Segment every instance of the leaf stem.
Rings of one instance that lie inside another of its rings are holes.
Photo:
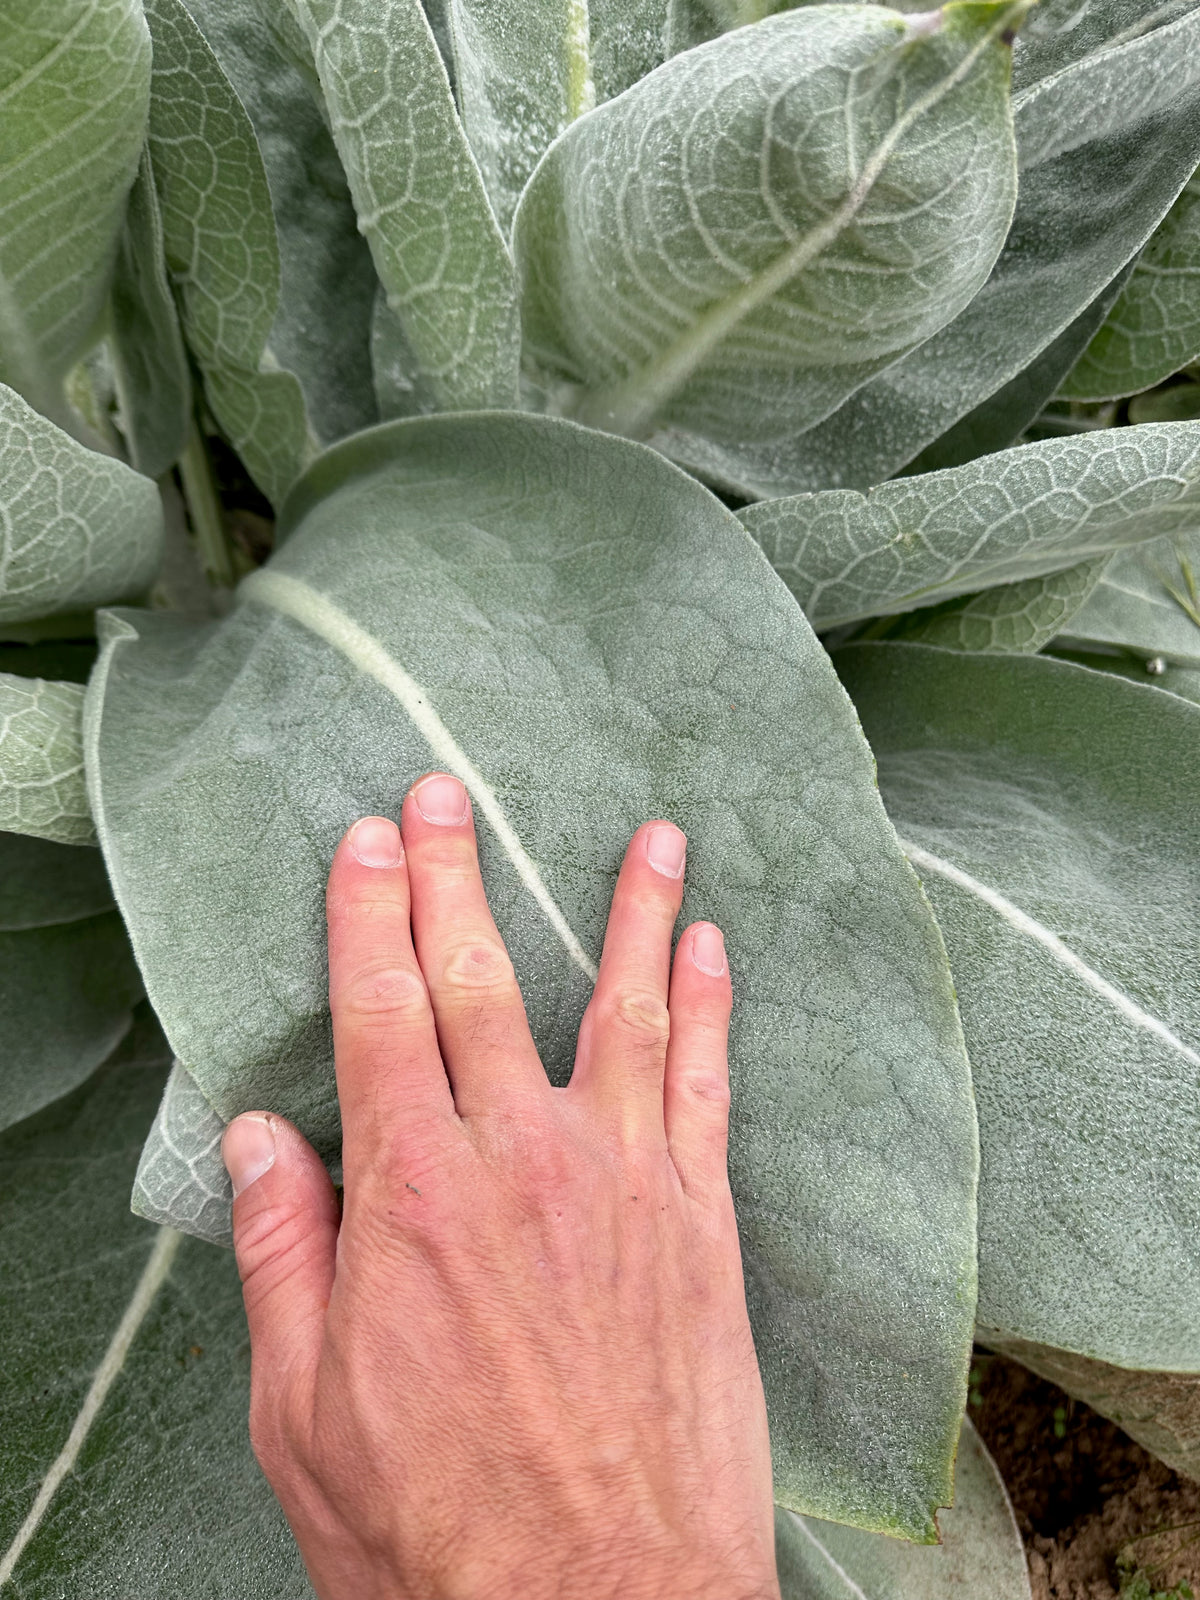
[[[180,474],[189,517],[198,550],[209,578],[216,586],[231,589],[237,580],[232,551],[227,536],[217,487],[202,434],[193,418],[186,446],[179,462]]]

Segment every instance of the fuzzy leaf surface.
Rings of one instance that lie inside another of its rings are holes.
[[[14,391],[0,384],[0,624],[35,619],[137,594],[151,583],[161,560],[164,534],[161,504],[156,486],[118,460],[88,449],[32,408]]]
[[[216,1244],[232,1248],[232,1187],[219,1150],[227,1122],[216,1113],[186,1069],[175,1060],[138,1163],[132,1198],[134,1214]]]
[[[1176,423],[1109,430],[1028,444],[951,469],[890,481],[868,492],[837,490],[787,497],[750,506],[738,513],[819,630],[877,615],[912,610],[935,600],[1061,570],[1128,545],[1140,545],[1192,525],[1200,512],[1200,424]]]
[[[162,1085],[170,1055],[151,1018],[143,1016],[120,1052],[75,1093],[0,1137],[0,1273],[8,1291],[0,1338],[0,1581],[15,1600],[60,1600],[64,1594],[102,1600],[205,1600],[221,1594],[244,1600],[313,1600],[302,1565],[278,1504],[253,1459],[247,1430],[249,1347],[236,1266],[231,1254],[152,1226],[128,1213],[128,1194],[139,1147]],[[75,1460],[63,1459],[75,1423],[84,1433]],[[101,1404],[89,1418],[84,1403],[97,1385]]]
[[[141,994],[141,985],[99,852],[0,831],[0,998],[0,1128],[7,1127],[75,1088],[107,1057],[130,1027],[132,1007]]]
[[[572,126],[543,159],[522,199],[514,227],[528,362],[568,388],[562,404],[582,421],[648,439],[666,454],[749,495],[780,493],[796,487],[795,440],[879,370],[954,318],[983,284],[1009,229],[1015,190],[1015,162],[1008,88],[1009,52],[1000,35],[1022,15],[1020,5],[952,5],[920,29],[885,8],[832,6],[801,10],[731,33],[675,58],[618,98]]]
[[[311,47],[330,122],[360,222],[381,280],[419,364],[417,377],[425,395],[425,409],[463,409],[516,404],[519,336],[513,266],[460,121],[438,46],[418,0],[287,0]]]
[[[552,419],[490,415],[393,423],[330,451],[292,497],[272,563],[242,584],[233,613],[209,627],[146,611],[112,614],[88,697],[90,791],[122,907],[175,1053],[222,1117],[266,1103],[293,1117],[329,1159],[340,1143],[326,996],[323,896],[328,863],[346,825],[366,810],[395,815],[409,782],[433,764],[459,771],[474,794],[490,901],[520,977],[534,1035],[553,1081],[568,1077],[620,857],[637,822],[656,813],[676,817],[693,841],[685,916],[714,916],[726,930],[740,985],[732,1162],[752,1312],[774,1429],[779,1498],[800,1507],[927,1537],[931,1510],[948,1493],[972,1317],[975,1138],[968,1077],[939,936],[887,824],[854,715],[801,613],[730,511],[652,450]]]
[[[907,1600],[1031,1600],[1024,1546],[1005,1487],[991,1457],[971,1422],[964,1417],[956,1462],[954,1508],[938,1515],[942,1543],[934,1548],[921,1547],[776,1509],[776,1551],[783,1600],[864,1600],[864,1596]]]
[[[0,829],[74,845],[95,844],[96,838],[87,801],[82,745],[83,688],[77,684],[25,678],[0,671]]]
[[[150,86],[150,43],[139,0],[19,0],[0,11],[0,326],[0,381],[21,391],[36,407],[63,420],[62,380],[82,352],[104,307],[128,191],[136,172],[145,129]]]
[[[1102,400],[1150,389],[1200,357],[1200,173],[1189,182],[1144,249],[1124,291],[1059,391],[1067,399]]]
[[[1200,1372],[1200,1281],[1191,1266],[1200,1218],[1200,1193],[1185,1181],[1200,1132],[1200,995],[1195,979],[1195,953],[1200,936],[1200,708],[1180,698],[1046,656],[978,656],[908,644],[861,644],[838,652],[836,660],[875,751],[884,801],[928,894],[947,943],[972,1064],[982,1152],[979,1212],[980,1323],[998,1332],[1128,1367]]]
[[[300,473],[312,451],[302,389],[295,375],[275,368],[266,350],[279,302],[280,266],[269,187],[252,124],[221,66],[181,0],[145,0],[154,45],[149,148],[161,209],[167,266],[178,301],[186,342],[202,373],[208,404],[259,486],[277,504]]]
[[[887,638],[980,652],[1037,653],[1066,628],[1099,583],[1110,557],[1100,557],[1067,569],[986,589],[980,593],[903,615],[895,628],[888,629]]]
[[[888,478],[1024,370],[1093,302],[1154,232],[1200,162],[1200,4],[1187,0],[1182,7],[1157,8],[1168,20],[1156,29],[1096,45],[1088,28],[1071,36],[1081,54],[1016,94],[1013,107],[1020,171],[1017,206],[1008,240],[988,282],[956,320],[867,385],[802,440],[802,488],[865,487]],[[1091,0],[1087,12],[1109,9],[1121,0]]]
[[[1200,667],[1200,533],[1192,531],[1161,539],[1115,557],[1083,607],[1069,621],[1065,629],[1070,638],[1086,645],[1116,646],[1146,657],[1163,656],[1170,663]]]

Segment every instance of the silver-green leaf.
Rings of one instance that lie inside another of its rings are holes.
[[[776,1548],[782,1600],[933,1600],[1032,1600],[1024,1546],[1004,1484],[987,1450],[969,1420],[964,1417],[956,1462],[954,1508],[938,1514],[941,1544],[929,1549],[776,1509]]]
[[[267,348],[279,302],[280,264],[268,183],[251,122],[220,65],[181,0],[145,0],[154,45],[149,147],[161,210],[167,266],[177,296],[186,342],[203,375],[205,394],[213,414],[268,497],[279,503],[313,452],[302,389],[295,375],[275,368]]]
[[[1025,6],[963,3],[915,22],[877,6],[815,7],[776,17],[680,55],[567,131],[543,159],[522,198],[515,224],[527,360],[565,387],[561,404],[581,420],[650,441],[688,466],[751,495],[798,488],[797,439],[869,378],[951,320],[984,283],[1007,234],[1016,190],[1006,35]]]
[[[949,951],[972,1064],[982,1151],[979,1218],[980,1323],[998,1333],[1127,1367],[1200,1372],[1200,1282],[1193,1268],[1200,1193],[1187,1179],[1200,1135],[1200,990],[1194,978],[1200,927],[1200,707],[1175,696],[1045,656],[979,656],[905,644],[851,645],[835,657],[875,752],[884,801],[937,914]]]
[[[980,652],[1037,653],[1067,627],[1100,582],[1110,557],[1100,557],[1067,569],[986,589],[978,594],[906,614],[887,634],[887,638]]]
[[[1163,27],[1097,43],[1089,27],[1070,31],[1071,52],[1061,69],[1030,84],[1013,101],[1020,170],[1017,208],[1005,247],[987,284],[955,321],[864,387],[825,422],[807,432],[799,453],[803,479],[796,488],[867,487],[892,475],[1026,368],[1090,305],[1153,233],[1200,162],[1200,4],[1185,0],[1186,10],[1171,7]],[[1121,10],[1125,0],[1091,0],[1077,15]]]
[[[133,182],[144,137],[150,86],[150,43],[139,0],[21,0],[0,12],[0,381],[22,392],[40,411],[66,421],[61,382],[92,337],[106,299],[129,187]]]
[[[739,984],[731,1161],[753,1318],[774,1432],[779,1497],[795,1507],[924,1538],[948,1492],[973,1314],[975,1131],[968,1076],[939,935],[887,824],[852,710],[799,610],[730,511],[652,450],[553,419],[489,415],[393,423],[329,451],[290,499],[273,561],[244,582],[230,616],[208,627],[150,611],[112,614],[89,692],[86,732],[91,797],[122,908],[174,1051],[222,1118],[262,1104],[294,1117],[328,1159],[340,1144],[326,995],[323,883],[339,835],[360,813],[395,813],[409,781],[433,764],[457,770],[474,794],[486,883],[522,985],[533,1031],[554,1081],[568,1077],[617,869],[631,830],[647,815],[674,816],[692,839],[685,916],[714,916],[725,928]]]
[[[78,1086],[108,1055],[130,1027],[132,1007],[141,994],[141,984],[98,852],[0,831],[0,1110],[0,1129],[25,1117]]]
[[[161,503],[156,486],[120,461],[85,447],[30,407],[18,394],[0,383],[0,623],[21,622],[138,594],[151,583],[161,560],[164,534]]]
[[[332,128],[363,233],[369,242],[378,275],[420,366],[416,376],[425,396],[424,408],[459,409],[516,404],[519,336],[513,266],[458,116],[439,50],[419,0],[286,0],[309,40]]]
[[[132,1196],[132,1209],[137,1215],[219,1245],[232,1247],[232,1187],[221,1157],[221,1141],[227,1123],[214,1110],[188,1072],[175,1061],[139,1159]]]
[[[1074,641],[1087,645],[1116,646],[1147,658],[1161,657],[1174,664],[1200,666],[1200,533],[1187,531],[1123,552],[1113,559],[1085,604],[1069,619],[1064,631]]]
[[[96,838],[87,799],[82,743],[83,688],[78,684],[20,677],[0,671],[0,829],[69,844],[95,844]]]
[[[1200,356],[1200,174],[1193,177],[1147,244],[1123,292],[1060,389],[1065,399],[1103,400],[1152,388]]]
[[[0,1591],[27,1600],[56,1600],[63,1595],[98,1600],[170,1600],[313,1600],[298,1552],[276,1501],[254,1460],[248,1434],[249,1344],[233,1256],[129,1215],[128,1194],[140,1143],[162,1086],[170,1056],[150,1017],[143,1015],[126,1045],[80,1090],[0,1137],[0,1277],[5,1285],[5,1315],[0,1321]]]
[[[951,469],[890,481],[868,492],[834,490],[759,502],[739,514],[804,608],[814,627],[823,629],[885,613],[906,612],[939,600],[1064,569],[1128,545],[1141,545],[1191,525],[1200,513],[1200,424],[1176,423],[1100,431],[1025,445]]]

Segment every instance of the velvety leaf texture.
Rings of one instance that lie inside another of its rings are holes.
[[[771,1413],[779,1498],[798,1508],[925,1538],[948,1492],[973,1312],[973,1196],[976,1144],[968,1076],[939,935],[880,808],[869,753],[837,681],[801,614],[731,513],[701,487],[646,448],[549,419],[495,415],[395,423],[330,451],[290,501],[278,554],[242,585],[235,610],[215,626],[131,610],[111,616],[89,694],[87,738],[92,800],[120,901],[173,1049],[221,1117],[266,1103],[294,1117],[328,1157],[339,1144],[325,987],[323,883],[338,836],[358,814],[395,814],[408,783],[433,763],[458,771],[474,794],[488,894],[522,982],[532,1028],[552,1079],[564,1081],[595,969],[615,872],[630,832],[647,815],[675,816],[693,841],[684,916],[715,916],[726,930],[742,996],[733,1049],[732,1169],[757,1344]]]
[[[424,409],[516,404],[519,339],[513,267],[459,119],[439,51],[419,0],[287,0],[308,39],[361,228],[370,245],[377,272],[419,364],[416,378],[426,397]]]
[[[1194,176],[1145,248],[1124,291],[1060,390],[1067,399],[1102,400],[1151,388],[1200,356],[1200,176]]]
[[[26,404],[15,392],[0,385],[0,624],[72,610],[140,593],[152,581],[162,557],[163,525],[161,505],[155,485],[119,461],[86,448]]]
[[[78,1086],[108,1055],[130,1027],[132,1007],[141,994],[141,984],[98,852],[0,831],[0,1036],[0,1128],[10,1125]]]
[[[82,746],[83,690],[80,685],[25,678],[0,672],[0,829],[76,845],[96,843],[87,799]]]
[[[1066,632],[1074,639],[1094,645],[1117,646],[1147,657],[1164,656],[1170,663],[1200,666],[1200,533],[1192,531],[1161,539],[1115,557],[1085,604],[1068,622]]]
[[[1200,161],[1200,5],[1190,0],[1163,27],[1094,48],[1088,29],[1075,34],[1063,66],[1016,95],[1013,110],[1020,170],[1016,213],[1005,247],[987,284],[955,321],[863,388],[827,421],[804,435],[796,488],[866,487],[890,476],[1034,361],[1101,293],[1156,229]]]
[[[1101,557],[1057,572],[994,587],[962,599],[904,614],[887,633],[888,638],[971,651],[1037,653],[1067,627],[1100,581],[1109,558]]]
[[[964,1419],[956,1460],[954,1509],[939,1514],[940,1546],[924,1548],[776,1509],[776,1552],[783,1600],[919,1600],[1031,1600],[1024,1546],[1004,1484],[988,1452],[969,1420]]]
[[[293,374],[274,369],[265,350],[278,308],[280,268],[269,187],[252,125],[223,70],[181,0],[145,0],[154,44],[149,147],[161,208],[167,266],[177,296],[187,344],[204,377],[205,394],[213,413],[269,499],[280,501],[313,452],[301,386]]]
[[[998,1333],[1127,1367],[1200,1372],[1200,1284],[1193,1266],[1200,1207],[1196,1186],[1184,1181],[1200,1135],[1200,996],[1194,956],[1200,939],[1200,708],[1178,697],[1048,657],[973,656],[904,644],[861,644],[835,657],[878,759],[881,793],[946,937],[971,1058],[982,1149],[979,1216],[979,1321]]]
[[[133,1212],[152,1221],[175,1226],[183,1231],[216,1244],[232,1247],[232,1188],[221,1157],[220,1144],[227,1123],[213,1109],[188,1072],[175,1061],[138,1164],[132,1199]]]
[[[1142,544],[1195,523],[1200,505],[1200,424],[1179,423],[1099,432],[1027,445],[953,469],[888,482],[864,495],[854,490],[835,490],[759,503],[741,511],[742,519],[819,630],[880,614],[911,610],[937,599],[1068,568],[1126,545]]]
[[[233,1256],[132,1217],[126,1203],[139,1143],[161,1088],[169,1052],[147,1016],[114,1058],[80,1090],[0,1137],[0,1273],[6,1286],[5,1316],[0,1321],[0,1587],[15,1600],[185,1600],[313,1600],[284,1516],[252,1457],[246,1425],[250,1353]]]
[[[1009,52],[1001,37],[1022,15],[1022,5],[952,5],[917,25],[883,8],[829,6],[795,12],[737,31],[676,58],[569,130],[545,156],[521,201],[514,228],[528,360],[566,386],[560,403],[581,420],[649,440],[686,464],[751,495],[796,488],[795,439],[879,370],[952,319],[982,285],[1001,247],[1013,212],[1015,163],[1008,91]]]
[[[0,103],[3,107],[4,150],[0,168],[0,379],[60,421],[65,417],[60,383],[87,343],[106,299],[127,194],[135,175],[145,130],[150,82],[150,43],[139,0],[21,0],[0,11]]]

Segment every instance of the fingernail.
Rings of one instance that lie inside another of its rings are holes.
[[[235,1197],[266,1173],[274,1163],[276,1152],[274,1133],[267,1118],[252,1114],[245,1114],[234,1119],[225,1130],[221,1148],[222,1158],[230,1176]]]
[[[647,836],[646,851],[648,862],[659,873],[672,878],[678,878],[683,871],[686,851],[686,837],[679,829],[668,823],[653,828]]]
[[[456,778],[446,774],[434,774],[422,781],[414,791],[414,799],[420,813],[426,820],[439,825],[457,825],[466,821],[468,808],[467,794],[463,784]]]
[[[348,841],[352,853],[361,864],[371,867],[384,868],[398,866],[403,858],[403,850],[399,828],[391,820],[380,817],[366,817],[357,822],[349,832]]]
[[[703,972],[714,977],[722,976],[726,970],[726,957],[723,936],[718,927],[705,923],[697,926],[693,932],[691,950],[693,963]]]

